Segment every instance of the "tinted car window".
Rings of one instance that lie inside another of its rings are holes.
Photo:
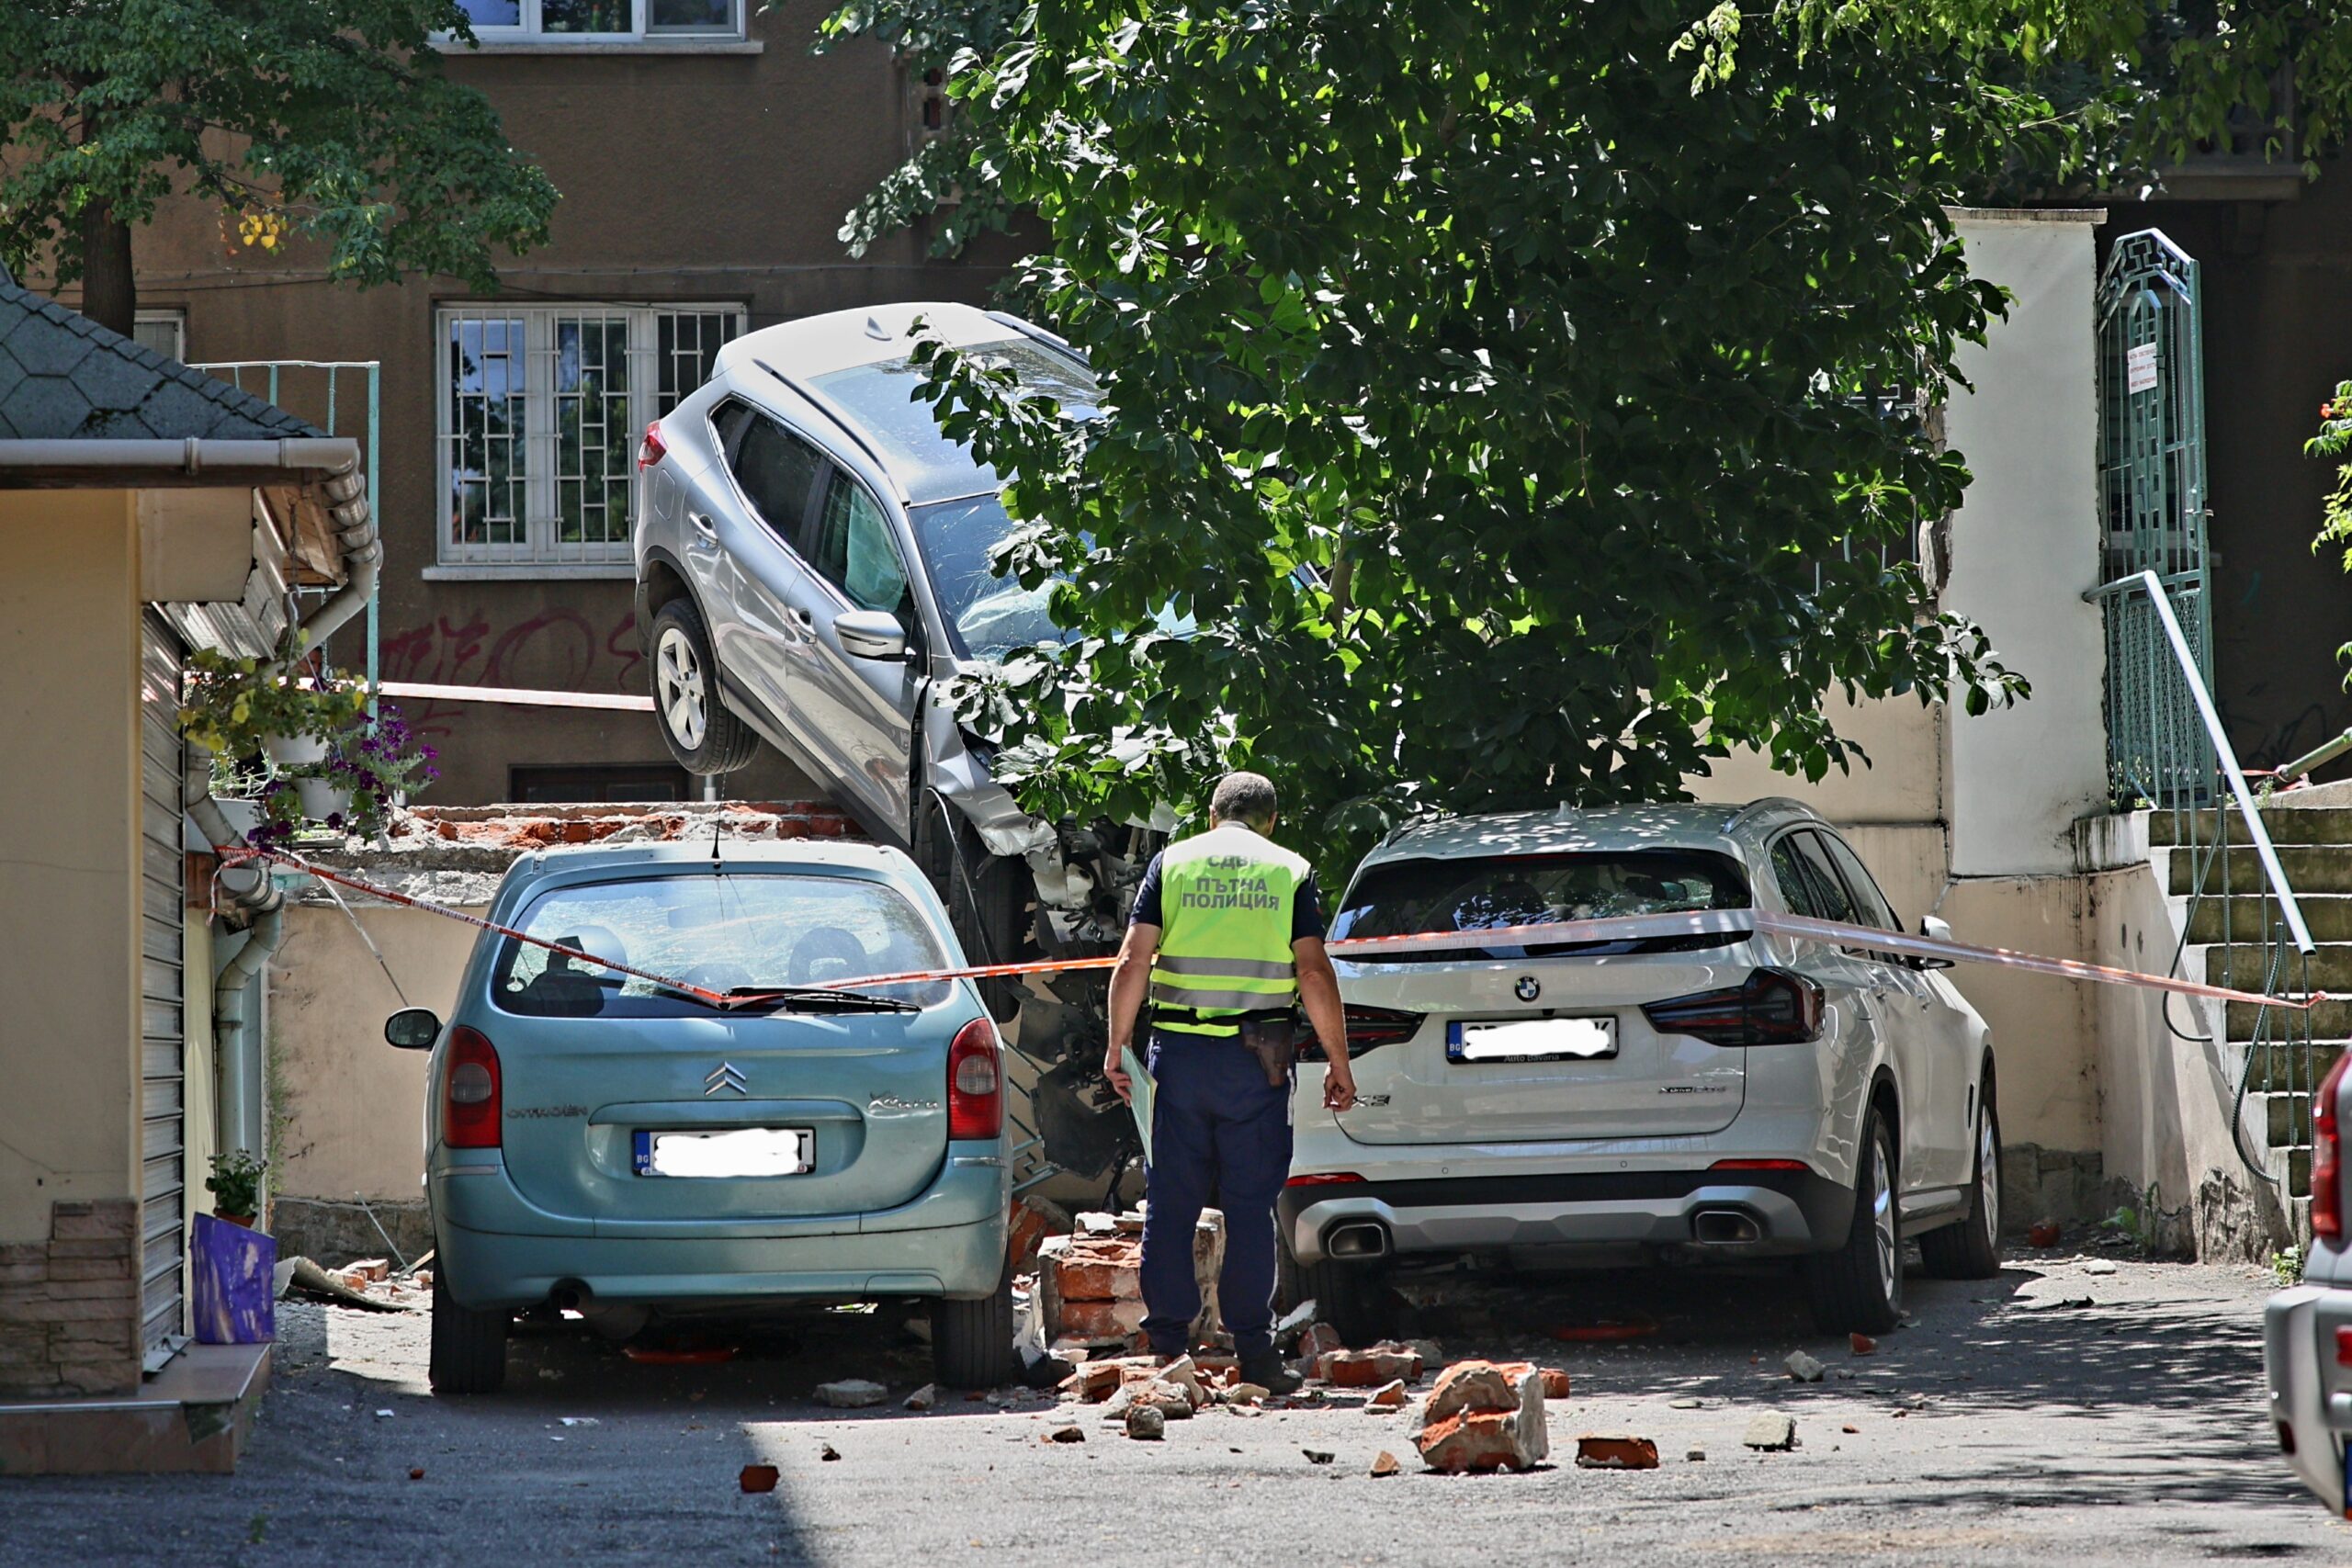
[[[1816,918],[1849,923],[1871,923],[1863,919],[1829,860],[1819,836],[1810,831],[1792,833],[1782,843],[1793,846],[1815,894]]]
[[[902,627],[911,625],[911,600],[907,577],[883,513],[865,490],[845,472],[828,462],[829,477],[821,505],[808,533],[803,552],[812,567],[838,588],[859,609],[888,612],[899,615]]]
[[[1747,908],[1751,895],[1739,864],[1728,855],[1700,851],[1650,850],[1388,862],[1367,869],[1350,890],[1329,932],[1333,940],[1455,931],[1619,916]],[[1638,948],[1645,952],[1719,945],[1737,936],[1710,935],[1646,939],[1639,942],[1506,945],[1471,951],[1498,957]],[[1430,954],[1437,960],[1459,959],[1465,950],[1449,949]],[[1378,963],[1405,961],[1397,954],[1382,954]]]
[[[1866,869],[1847,844],[1831,835],[1818,835],[1843,875],[1847,886],[1852,892],[1863,923],[1892,931],[1901,931],[1901,922]]]
[[[808,440],[763,414],[750,418],[735,446],[732,467],[740,486],[760,516],[779,539],[797,549],[816,482],[831,469],[831,465]]]
[[[1800,858],[1792,834],[1775,841],[1770,852],[1770,862],[1776,884],[1792,913],[1811,918],[1823,918],[1821,896],[1815,887]]]
[[[854,878],[740,872],[701,873],[577,885],[546,891],[527,907],[516,925],[527,934],[716,991],[826,983],[946,966],[941,945],[922,915],[905,897],[886,885]],[[508,938],[497,956],[492,985],[493,999],[503,1011],[542,1017],[648,1018],[707,1015],[708,1006],[683,994]],[[946,983],[896,983],[865,988],[928,1007],[946,999]]]

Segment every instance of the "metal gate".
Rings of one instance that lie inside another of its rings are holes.
[[[179,707],[182,655],[176,634],[151,610],[142,616],[140,726],[141,774],[141,1262],[142,1344],[151,1360],[183,1331],[183,1215],[186,1186],[183,1088],[185,1055],[184,879]]]
[[[2190,804],[2211,795],[2216,761],[2185,679],[2139,574],[2154,570],[2168,594],[2206,686],[2212,684],[2208,581],[2206,458],[2198,264],[2156,230],[2145,230],[2118,240],[2102,272],[2098,292],[2104,529],[2102,602],[2106,626],[2106,703],[2110,790],[2116,806]]]

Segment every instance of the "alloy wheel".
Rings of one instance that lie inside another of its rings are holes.
[[[1985,1235],[1996,1238],[2000,1235],[2000,1203],[1997,1154],[1993,1122],[1989,1110],[1981,1113],[1977,1153],[1978,1173],[1978,1201]]]
[[[703,671],[693,643],[678,626],[665,627],[658,644],[656,659],[656,697],[666,726],[681,747],[690,751],[701,746],[707,728],[707,693]]]
[[[1871,1158],[1871,1171],[1873,1236],[1881,1286],[1888,1302],[1898,1299],[1900,1264],[1894,1207],[1888,1165],[1883,1145],[1873,1142]]]

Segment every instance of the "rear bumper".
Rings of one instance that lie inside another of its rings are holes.
[[[657,1223],[570,1219],[536,1209],[514,1187],[501,1162],[438,1166],[427,1179],[440,1265],[458,1303],[472,1308],[525,1307],[542,1303],[560,1285],[600,1303],[682,1305],[755,1304],[766,1299],[858,1300],[894,1296],[979,1298],[996,1291],[1005,1260],[1010,1175],[1001,1155],[952,1156],[931,1188],[910,1203],[888,1211],[801,1220]]]
[[[2271,1417],[2289,1467],[2333,1511],[2342,1516],[2346,1506],[2342,1433],[2352,1425],[2352,1394],[2330,1395],[2321,1359],[2324,1340],[2332,1363],[2335,1326],[2352,1324],[2352,1292],[2308,1283],[2274,1294],[2265,1306],[2264,1359]]]
[[[1282,1231],[1297,1260],[1313,1264],[1329,1256],[1326,1243],[1334,1231],[1352,1224],[1382,1226],[1394,1253],[1451,1253],[1498,1248],[1558,1246],[1699,1245],[1694,1221],[1702,1213],[1728,1212],[1754,1222],[1756,1240],[1706,1247],[1726,1256],[1781,1256],[1830,1249],[1844,1239],[1854,1210],[1851,1190],[1811,1171],[1698,1171],[1611,1172],[1411,1179],[1285,1188],[1277,1204]]]

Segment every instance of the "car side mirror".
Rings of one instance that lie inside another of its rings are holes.
[[[406,1050],[430,1049],[438,1038],[442,1026],[441,1021],[429,1008],[411,1007],[396,1011],[388,1018],[384,1026],[384,1034],[388,1043],[394,1047]]]
[[[1947,921],[1934,915],[1922,916],[1920,923],[1920,935],[1929,940],[1947,942],[1954,940],[1952,929]],[[1952,959],[1939,957],[1914,957],[1911,961],[1915,968],[1924,970],[1951,968],[1955,963]]]
[[[832,626],[843,652],[852,657],[881,661],[903,660],[907,643],[905,630],[894,615],[881,611],[854,610],[836,615]]]

